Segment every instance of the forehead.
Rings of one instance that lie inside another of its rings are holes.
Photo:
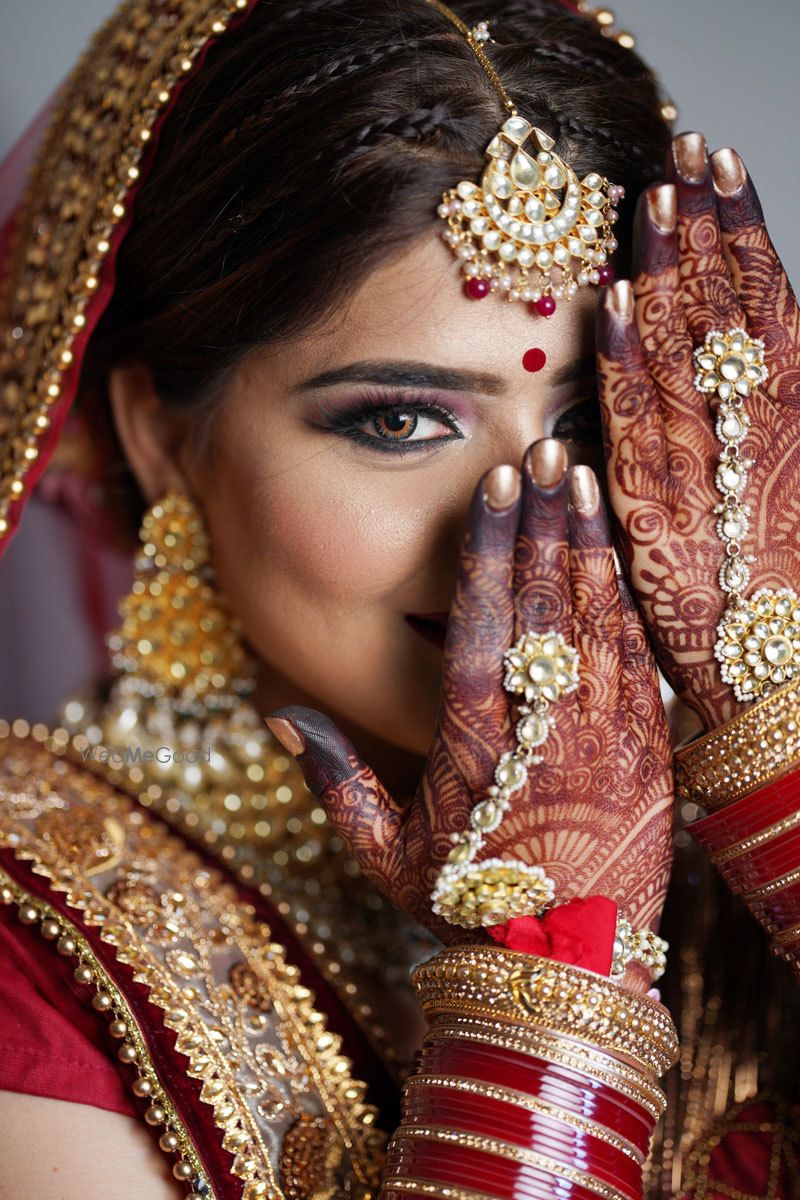
[[[466,297],[458,261],[433,231],[417,240],[409,249],[371,272],[326,321],[309,335],[293,341],[285,366],[294,381],[307,375],[368,358],[404,358],[507,375],[517,381],[524,372],[522,356],[534,346],[545,351],[549,368],[562,368],[592,350],[596,290],[588,287],[570,301],[561,301],[553,318],[540,317],[528,304],[493,295],[477,301]]]

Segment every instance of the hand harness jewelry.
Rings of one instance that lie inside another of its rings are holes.
[[[487,164],[479,185],[466,179],[444,194],[438,212],[447,226],[442,236],[462,263],[466,295],[478,300],[493,292],[503,293],[509,301],[529,302],[538,314],[549,318],[555,311],[558,298],[570,299],[588,283],[605,285],[614,278],[607,258],[618,246],[610,230],[618,215],[615,207],[625,190],[593,171],[580,180],[573,169],[553,151],[554,140],[520,116],[482,48],[491,38],[487,21],[469,29],[441,0],[428,0],[462,32],[510,115],[486,148]]]
[[[485,836],[496,831],[510,805],[512,796],[527,783],[530,767],[543,761],[535,751],[545,743],[556,724],[550,706],[579,686],[578,654],[558,632],[550,631],[544,634],[526,633],[504,656],[505,673],[504,686],[511,695],[524,697],[516,727],[517,748],[502,756],[495,771],[495,783],[470,813],[470,829],[452,836],[454,846],[438,877],[432,896],[433,910],[450,923],[470,928],[499,924],[516,916],[541,914],[554,898],[554,884],[542,867],[496,858],[474,862],[485,843]]]
[[[517,748],[502,756],[495,771],[494,783],[471,811],[469,829],[452,835],[453,847],[440,872],[431,897],[433,910],[449,923],[468,928],[498,925],[521,916],[541,916],[555,899],[555,885],[542,866],[498,858],[475,861],[488,835],[497,830],[515,795],[528,781],[530,768],[544,761],[536,751],[547,741],[557,722],[551,708],[564,696],[576,690],[579,682],[578,654],[559,633],[552,630],[542,634],[528,632],[504,654],[504,687],[511,696],[522,698],[515,729]],[[618,980],[634,959],[647,967],[655,981],[664,971],[667,943],[649,930],[635,931],[629,921],[619,914],[610,977]]]
[[[724,547],[725,559],[719,573],[719,585],[729,598],[722,620],[717,628],[718,638],[714,652],[721,665],[722,679],[733,686],[737,700],[748,701],[765,696],[800,673],[800,599],[793,590],[760,588],[747,600],[744,596],[756,557],[743,553],[743,541],[748,532],[751,508],[742,500],[754,460],[743,457],[742,448],[751,422],[744,408],[747,397],[768,378],[763,341],[750,337],[743,328],[736,328],[724,333],[712,331],[695,353],[697,391],[719,399],[715,431],[723,447],[714,480],[723,500],[714,508],[717,516],[716,531]]]

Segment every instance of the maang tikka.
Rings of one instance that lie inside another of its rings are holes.
[[[491,38],[487,21],[470,29],[441,0],[428,0],[462,32],[510,115],[486,148],[487,163],[479,184],[465,179],[444,194],[437,213],[448,225],[442,236],[462,263],[466,295],[479,300],[493,292],[531,304],[539,315],[551,317],[560,298],[571,299],[582,286],[608,284],[614,277],[607,258],[618,246],[611,229],[618,216],[615,205],[624,197],[624,189],[593,171],[580,180],[574,170],[554,152],[554,140],[520,116],[482,48]]]

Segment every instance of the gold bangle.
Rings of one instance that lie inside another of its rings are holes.
[[[666,1008],[648,997],[627,992],[608,979],[577,967],[498,947],[451,947],[415,969],[412,980],[427,1017],[460,1012],[513,1022],[538,1031],[551,1031],[633,1059],[658,1077],[676,1061],[679,1047],[675,1026]]]
[[[532,1167],[585,1188],[604,1200],[628,1200],[624,1193],[590,1174],[533,1150],[497,1138],[434,1126],[401,1125],[391,1142],[393,1147],[404,1140],[425,1140],[447,1143],[489,1154],[505,1160]]]
[[[606,1054],[554,1035],[545,1033],[538,1034],[522,1028],[513,1030],[506,1024],[491,1022],[470,1017],[454,1017],[446,1022],[440,1018],[426,1034],[426,1045],[441,1041],[458,1040],[499,1047],[578,1072],[605,1086],[617,1091],[646,1110],[656,1120],[661,1116],[666,1106],[666,1096],[652,1080],[652,1075],[644,1073],[640,1068],[613,1058]]]
[[[626,1139],[602,1125],[549,1102],[516,1089],[464,1077],[418,1074],[407,1079],[403,1089],[407,1092],[426,1087],[440,1087],[510,1104],[566,1125],[584,1134],[597,1138],[640,1165],[644,1164],[645,1156]]]
[[[420,1195],[437,1200],[497,1200],[493,1195],[469,1189],[457,1187],[446,1184],[432,1183],[426,1180],[386,1175],[383,1180],[381,1190],[381,1195],[394,1191],[407,1192],[414,1195]]]
[[[714,810],[775,780],[800,766],[800,683],[794,680],[753,705],[726,724],[696,740],[676,754],[676,784],[679,798],[693,800],[710,810]]]

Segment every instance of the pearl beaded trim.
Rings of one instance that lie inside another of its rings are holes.
[[[542,867],[498,858],[474,862],[488,835],[496,831],[509,807],[512,796],[526,784],[530,767],[543,761],[535,752],[545,742],[556,724],[549,706],[578,687],[578,654],[559,633],[551,630],[543,634],[527,633],[504,655],[505,674],[504,685],[509,694],[523,697],[516,729],[517,749],[502,756],[495,771],[495,782],[471,812],[469,830],[452,835],[454,846],[438,876],[432,896],[433,911],[449,922],[469,928],[498,924],[520,915],[539,915],[554,899],[554,884]]]
[[[200,1158],[171,1100],[163,1088],[143,1037],[123,995],[96,957],[87,939],[59,913],[43,900],[25,891],[4,871],[0,868],[0,904],[16,906],[18,919],[23,925],[38,929],[43,938],[53,943],[59,955],[75,961],[73,976],[76,984],[83,989],[92,989],[91,1005],[98,1017],[109,1019],[108,1034],[120,1043],[117,1053],[118,1061],[137,1072],[131,1086],[133,1094],[147,1106],[143,1113],[145,1122],[153,1128],[163,1127],[158,1146],[168,1155],[178,1155],[172,1166],[173,1177],[189,1187],[188,1200],[215,1200],[215,1193],[205,1175]]]

